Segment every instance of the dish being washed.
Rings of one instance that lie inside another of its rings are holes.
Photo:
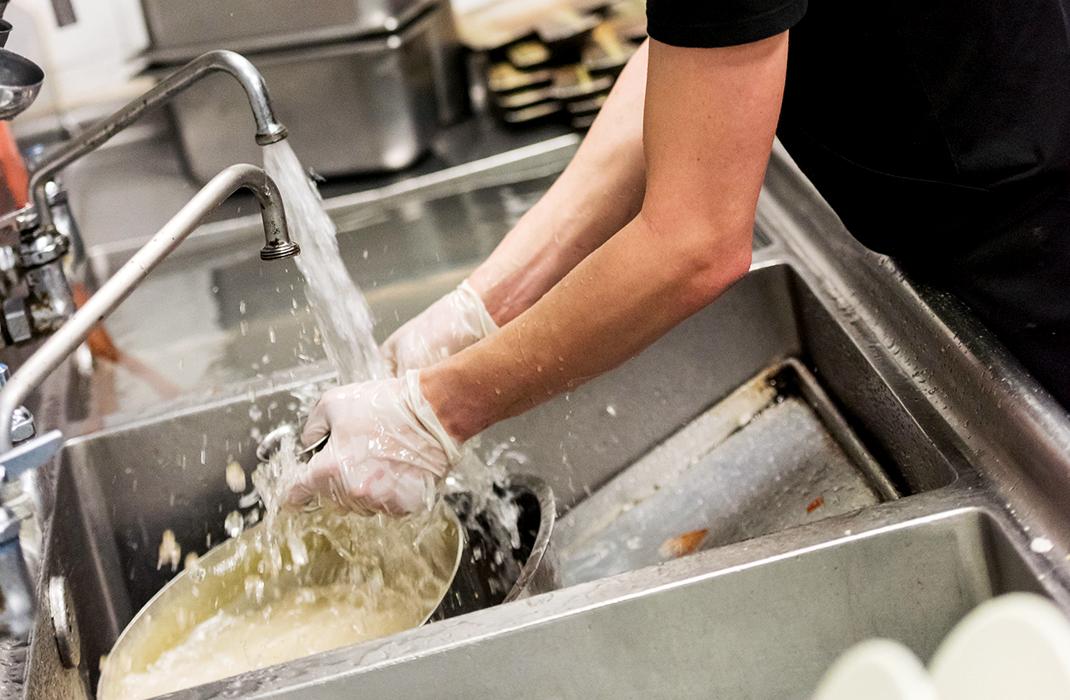
[[[102,663],[98,695],[101,700],[141,700],[313,654],[392,634],[423,624],[436,609],[449,588],[461,560],[464,543],[461,525],[450,507],[441,502],[429,515],[400,519],[386,517],[362,518],[323,511],[300,515],[301,527],[272,527],[266,522],[211,550],[163,588],[132,620]]]

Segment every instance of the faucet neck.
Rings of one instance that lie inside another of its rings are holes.
[[[43,231],[49,233],[55,229],[48,206],[46,185],[59,171],[106,142],[140,118],[147,110],[169,101],[191,85],[213,72],[223,72],[235,78],[245,91],[256,123],[256,142],[265,145],[284,139],[287,135],[287,129],[276,119],[267,87],[262,75],[245,57],[230,51],[213,51],[202,55],[166,77],[145,93],[107,117],[97,122],[45,156],[31,177],[30,186],[32,197]]]

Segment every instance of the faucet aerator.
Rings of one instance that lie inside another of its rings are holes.
[[[297,256],[300,252],[300,248],[296,243],[284,241],[278,241],[263,247],[260,252],[260,258],[264,261],[273,261],[287,259]]]
[[[288,130],[282,123],[274,123],[266,130],[258,131],[255,138],[258,145],[265,146],[284,140],[288,137]]]

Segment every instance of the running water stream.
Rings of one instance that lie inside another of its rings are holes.
[[[295,263],[305,279],[306,297],[319,327],[327,357],[339,373],[340,384],[387,377],[386,365],[373,336],[374,320],[365,298],[350,277],[343,263],[338,244],[336,227],[325,210],[321,198],[288,141],[284,139],[263,148],[265,169],[279,187],[284,204],[291,235],[302,249]]]
[[[263,147],[265,169],[278,185],[283,199],[292,236],[302,249],[295,261],[305,280],[306,296],[319,328],[327,357],[337,370],[341,384],[388,377],[389,371],[373,336],[374,320],[367,302],[343,264],[338,244],[336,227],[324,208],[322,199],[287,140]],[[494,486],[506,480],[505,466],[494,460],[489,465],[479,459],[470,446],[462,451],[462,458],[445,485],[447,492],[464,491],[471,496],[474,514],[490,510],[503,523],[515,522],[516,511],[494,495]],[[519,538],[514,525],[509,530],[513,547],[518,545]]]

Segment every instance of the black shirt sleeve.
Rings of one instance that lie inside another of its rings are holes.
[[[698,48],[723,47],[753,42],[776,35],[788,29],[802,18],[807,8],[807,0],[647,0],[648,35],[655,40],[674,46]]]

